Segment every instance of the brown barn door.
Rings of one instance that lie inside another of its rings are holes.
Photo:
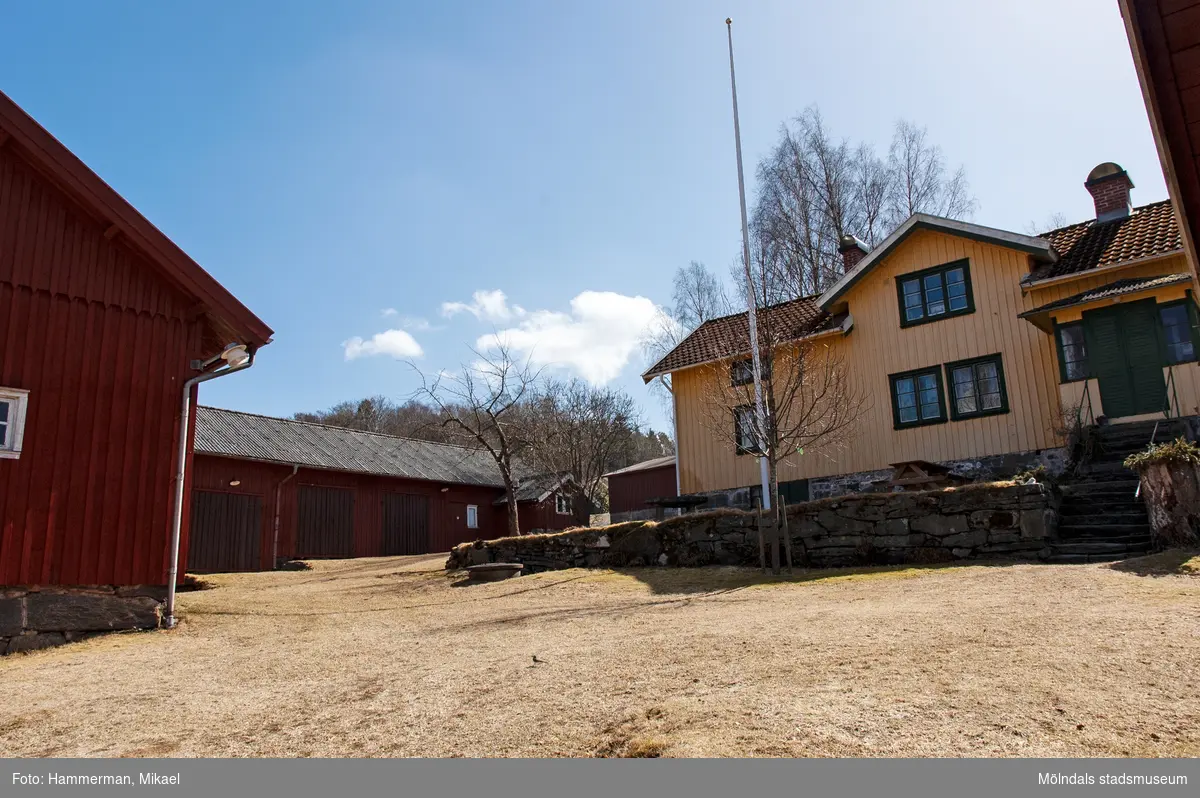
[[[383,552],[384,556],[425,554],[429,552],[428,518],[429,514],[428,496],[407,494],[385,494],[383,512]]]
[[[354,493],[352,489],[334,488],[302,485],[297,488],[297,524],[295,557],[300,558],[350,558],[355,556],[354,543]]]
[[[188,549],[187,570],[198,573],[253,571],[260,569],[260,550],[262,514],[262,497],[203,491],[194,491]]]

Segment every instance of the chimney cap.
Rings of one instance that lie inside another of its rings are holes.
[[[1129,183],[1130,189],[1134,186],[1127,173],[1120,165],[1114,162],[1105,162],[1098,165],[1090,171],[1084,186],[1089,186],[1099,182],[1115,178],[1122,177]]]
[[[857,249],[865,254],[869,252],[868,246],[855,235],[847,233],[840,237],[838,252],[843,254],[851,249]]]

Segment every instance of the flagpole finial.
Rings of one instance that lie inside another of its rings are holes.
[[[731,25],[732,21],[732,19],[731,18],[727,18],[725,21],[727,25]]]

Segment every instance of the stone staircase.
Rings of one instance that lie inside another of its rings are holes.
[[[1164,443],[1186,433],[1186,427],[1179,422],[1164,419],[1156,424],[1152,421],[1100,426],[1093,428],[1091,452],[1074,477],[1063,480],[1058,538],[1051,546],[1050,562],[1079,563],[1117,560],[1150,552],[1152,545],[1149,521],[1143,501],[1136,495],[1138,479],[1135,473],[1123,466],[1125,457],[1144,449],[1151,441]]]

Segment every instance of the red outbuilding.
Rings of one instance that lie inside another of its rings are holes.
[[[457,543],[504,536],[508,529],[504,487],[493,458],[483,450],[201,406],[197,415],[190,537],[187,566],[193,572],[266,570],[292,559],[411,555],[447,551]],[[518,515],[521,532],[557,530],[587,524],[586,507],[571,477],[525,476],[518,487]]]
[[[220,357],[231,343],[240,369],[252,362],[253,351],[270,341],[272,331],[66,148],[6,96],[0,93],[0,584],[10,605],[0,606],[0,618],[20,616],[20,627],[0,620],[0,652],[9,638],[30,639],[52,620],[46,587],[165,585],[168,579],[184,385],[195,377],[228,370],[234,359]],[[117,593],[114,589],[103,603],[111,609]],[[15,586],[36,588],[28,597]]]
[[[638,463],[604,475],[608,482],[611,523],[654,517],[657,510],[646,502],[651,499],[671,498],[677,496],[676,457],[671,455]]]

